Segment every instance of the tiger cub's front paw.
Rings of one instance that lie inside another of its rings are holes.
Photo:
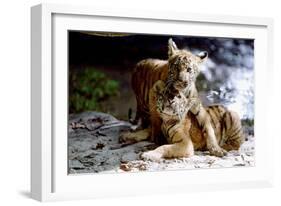
[[[141,159],[146,160],[148,160],[156,162],[160,162],[162,159],[162,154],[158,152],[154,151],[147,151],[149,152],[145,152],[141,154]]]
[[[210,146],[209,149],[210,154],[218,157],[222,157],[226,155],[227,153],[228,152],[219,146]]]

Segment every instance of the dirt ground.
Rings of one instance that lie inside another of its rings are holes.
[[[145,141],[129,145],[120,144],[118,140],[120,133],[130,129],[131,125],[125,121],[120,121],[114,117],[108,114],[95,112],[85,112],[83,113],[74,115],[70,115],[68,145],[69,174],[92,173],[109,173],[128,172],[151,171],[159,171],[185,169],[191,169],[241,167],[254,166],[255,162],[254,154],[255,148],[255,140],[254,136],[248,135],[246,140],[238,151],[231,151],[225,156],[221,158],[220,157],[210,156],[208,151],[202,152],[197,151],[194,156],[190,158],[164,159],[159,162],[145,161],[140,159],[140,153],[153,149],[157,146],[151,142]]]

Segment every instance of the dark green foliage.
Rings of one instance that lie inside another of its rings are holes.
[[[254,126],[254,119],[250,119],[246,118],[248,119],[243,119],[242,121],[242,125],[247,126]]]
[[[107,99],[111,96],[117,95],[118,93],[119,85],[118,81],[111,79],[102,72],[92,69],[88,68],[81,72],[71,72],[69,79],[69,87],[70,91],[69,96],[69,107],[70,113],[75,113],[87,110],[91,110],[100,111],[102,110],[101,106],[101,102]]]
[[[250,135],[254,136],[254,119],[250,119],[248,118],[246,119],[242,119],[242,124],[244,132],[246,135]]]

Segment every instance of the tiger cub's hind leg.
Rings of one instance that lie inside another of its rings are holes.
[[[145,128],[147,129],[139,130],[138,130],[134,132],[130,132],[122,133],[119,138],[119,142],[124,143],[133,143],[142,141],[146,140],[150,137],[151,129],[149,128]]]
[[[226,132],[225,137],[220,145],[226,150],[229,151],[234,150],[238,150],[243,142],[244,142],[245,138],[242,126],[241,121],[238,114],[236,112],[232,111],[228,111],[223,115],[224,128]]]
[[[226,153],[226,151],[222,148],[219,145],[217,139],[215,135],[214,129],[211,123],[211,119],[209,115],[200,102],[197,106],[193,107],[191,111],[195,116],[198,121],[199,125],[201,125],[204,138],[206,139],[207,149],[209,150],[210,154],[216,156],[221,157],[225,155]]]

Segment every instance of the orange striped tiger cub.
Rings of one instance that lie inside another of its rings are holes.
[[[170,158],[189,157],[193,155],[195,150],[207,150],[207,142],[204,136],[204,126],[200,125],[195,115],[189,112],[192,107],[198,104],[199,98],[186,98],[180,90],[176,90],[169,88],[172,87],[159,79],[154,85],[149,94],[149,106],[151,114],[151,128],[144,130],[135,132],[135,137],[145,139],[150,137],[151,131],[155,130],[163,134],[168,144],[165,144],[151,151],[145,152],[142,154],[142,158],[151,160],[158,161],[162,158]],[[214,129],[217,140],[220,146],[227,151],[240,149],[239,148],[244,138],[242,130],[241,122],[237,113],[228,110],[224,107],[219,105],[215,105],[206,108],[206,111],[209,116],[211,121],[211,125]]]
[[[135,121],[141,120],[142,125],[144,129],[134,132],[121,134],[120,141],[140,141],[150,138],[151,141],[160,142],[176,143],[179,141],[184,142],[189,151],[185,151],[185,156],[189,156],[193,154],[193,147],[196,149],[208,149],[212,155],[222,156],[226,153],[225,149],[238,149],[243,139],[241,124],[239,117],[233,112],[228,111],[222,107],[216,110],[210,107],[206,110],[202,105],[197,92],[195,85],[196,78],[199,73],[200,64],[206,60],[207,56],[206,52],[195,55],[188,51],[184,50],[179,50],[174,42],[170,38],[168,46],[169,50],[169,57],[168,61],[150,59],[142,61],[138,63],[132,76],[132,85],[137,101],[137,112]],[[182,156],[176,153],[180,149],[171,145],[163,145],[157,150],[166,151],[170,151],[162,148],[177,148],[168,154],[160,154],[164,157],[171,157]],[[233,142],[232,146],[223,146],[225,142],[229,142]],[[147,159],[154,152],[144,153]],[[236,130],[234,134],[229,136],[229,132]],[[229,125],[225,120],[231,120],[232,124]],[[169,116],[165,114],[168,109]],[[225,140],[227,136],[230,137]]]
[[[191,123],[190,118],[187,118],[187,114],[191,107],[197,104],[198,98],[186,98],[184,94],[181,91],[181,89],[175,89],[173,84],[166,84],[162,81],[158,80],[150,91],[149,94],[149,107],[151,116],[151,132],[152,130],[156,136],[156,131],[163,134],[165,139],[168,143],[161,146],[152,151],[146,152],[142,154],[142,158],[157,161],[163,158],[184,157],[188,157],[193,155],[194,151],[194,147],[189,132],[191,127]]]

